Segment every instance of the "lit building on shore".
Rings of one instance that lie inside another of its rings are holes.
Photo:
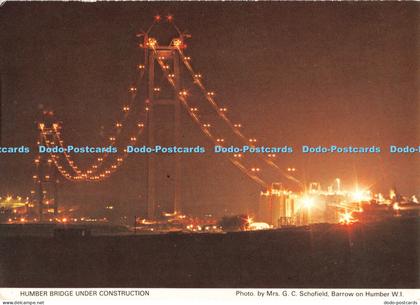
[[[273,183],[270,189],[260,194],[260,199],[258,215],[258,220],[266,223],[274,227],[278,227],[294,225],[296,221],[294,217],[295,217],[295,202],[296,196],[290,191],[285,190],[280,183]]]

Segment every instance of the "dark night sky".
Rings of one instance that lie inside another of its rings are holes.
[[[2,118],[2,146],[33,145],[36,137],[35,121],[40,111],[40,105],[53,109],[64,124],[64,137],[68,143],[100,145],[104,141],[99,134],[101,126],[110,129],[121,104],[127,97],[126,91],[134,76],[140,55],[135,34],[148,26],[156,13],[173,13],[179,27],[193,34],[186,51],[193,59],[193,66],[204,75],[206,84],[218,93],[217,98],[230,109],[230,115],[245,126],[245,132],[258,138],[261,143],[276,145],[294,145],[297,151],[302,144],[381,145],[385,152],[375,155],[322,156],[295,154],[283,157],[278,162],[282,167],[295,166],[301,179],[308,181],[320,181],[325,187],[336,177],[341,177],[346,185],[351,186],[358,179],[361,184],[373,186],[373,190],[386,192],[394,184],[404,194],[420,193],[419,155],[389,155],[387,145],[420,145],[418,92],[419,50],[419,4],[414,2],[386,3],[197,3],[14,3],[8,2],[0,8],[1,28]],[[239,211],[254,207],[258,197],[259,187],[218,155],[188,156],[184,161],[183,197],[186,210],[213,211],[221,207]],[[144,159],[133,155],[118,173],[101,185],[64,183],[62,190],[65,204],[83,202],[92,207],[109,202],[119,203],[123,207],[140,209],[145,186]],[[32,157],[7,155],[0,158],[0,193],[18,193],[25,195],[31,187]],[[209,145],[191,123],[185,122],[184,136],[190,144]]]

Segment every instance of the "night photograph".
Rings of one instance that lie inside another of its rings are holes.
[[[418,304],[420,283],[420,183],[419,2],[313,2],[123,1],[106,2],[6,1],[0,5],[0,105],[0,297],[4,304],[38,300],[30,304],[55,304],[60,296],[70,304],[80,297],[123,298],[130,301],[152,297],[156,288],[230,290],[234,302],[250,302],[260,295],[271,302],[326,301],[367,302],[371,297],[378,304]],[[83,287],[87,294],[59,294],[62,288],[77,293]]]

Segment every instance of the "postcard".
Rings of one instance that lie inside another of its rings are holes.
[[[420,230],[420,197],[419,2],[215,1],[50,1],[5,1],[0,6],[1,83],[0,166],[0,296],[2,304],[168,304],[261,303],[274,304],[417,304],[420,300],[419,252]]]

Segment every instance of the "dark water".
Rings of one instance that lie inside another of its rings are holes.
[[[336,225],[317,225],[309,228],[280,231],[250,232],[219,234],[205,234],[114,236],[73,237],[63,238],[29,236],[13,237],[0,237],[0,287],[233,287],[309,287],[336,288],[419,288],[419,219],[396,219],[388,222],[371,224],[359,224],[348,227]]]

